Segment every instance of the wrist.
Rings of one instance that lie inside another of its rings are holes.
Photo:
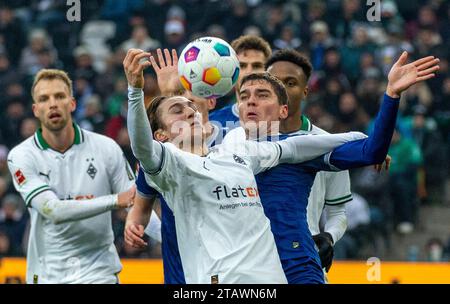
[[[332,237],[331,233],[327,232],[323,232],[324,235],[326,236],[332,246],[334,244],[333,235]]]
[[[113,194],[112,196],[111,194],[112,200],[112,209],[114,210],[119,209],[118,194]]]
[[[386,95],[392,98],[400,98],[400,93],[398,93],[389,86],[387,86],[386,91]]]

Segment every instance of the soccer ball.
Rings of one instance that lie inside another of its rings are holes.
[[[239,62],[235,52],[229,44],[223,40],[215,37],[203,37],[195,40],[190,43],[183,49],[178,62],[178,71],[181,83],[184,88],[190,91],[196,96],[204,98],[218,98],[227,94],[233,87],[236,83],[239,75]]]

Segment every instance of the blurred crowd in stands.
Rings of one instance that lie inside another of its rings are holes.
[[[14,190],[7,166],[7,154],[10,149],[34,133],[38,125],[31,112],[30,86],[36,72],[43,68],[59,68],[67,71],[74,82],[74,95],[77,101],[76,120],[83,128],[104,134],[116,140],[133,166],[137,163],[132,154],[126,126],[127,85],[121,65],[126,52],[131,47],[153,51],[160,47],[181,50],[192,39],[206,35],[220,37],[230,42],[243,34],[257,35],[266,39],[274,49],[293,48],[307,55],[313,64],[314,71],[309,84],[309,95],[303,105],[305,114],[318,126],[330,132],[358,131],[369,132],[383,93],[389,68],[403,50],[410,52],[412,59],[433,54],[441,59],[440,70],[436,77],[407,91],[402,97],[400,118],[389,153],[393,159],[390,172],[378,174],[369,167],[351,172],[354,201],[348,204],[349,229],[336,248],[336,258],[360,258],[360,249],[380,237],[388,246],[392,233],[408,234],[419,228],[418,214],[422,205],[449,206],[450,80],[449,63],[450,53],[450,2],[443,0],[383,0],[380,9],[381,22],[369,22],[366,14],[369,8],[364,0],[271,0],[99,0],[81,1],[81,21],[68,22],[66,14],[70,6],[59,0],[0,0],[0,256],[24,256],[29,216],[22,200]],[[148,251],[135,251],[123,243],[123,228],[126,212],[114,212],[113,223],[120,255],[126,257],[153,257],[159,255],[158,246],[150,246]],[[441,246],[441,255],[435,253],[430,260],[449,259],[450,231],[432,240],[426,250]],[[148,71],[145,76],[145,96],[151,98],[159,93],[154,73]],[[228,98],[222,98],[217,107],[225,105]]]

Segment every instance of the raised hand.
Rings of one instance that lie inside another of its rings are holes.
[[[144,88],[144,81],[143,70],[149,66],[151,66],[151,62],[147,61],[141,61],[145,58],[150,58],[151,54],[142,50],[138,49],[129,49],[123,63],[124,69],[128,83],[131,86],[135,88]]]
[[[439,59],[432,56],[425,57],[417,60],[411,63],[407,64],[408,53],[404,51],[398,60],[392,67],[388,75],[388,83],[386,91],[387,95],[394,98],[400,97],[400,94],[411,86],[419,82],[427,80],[435,76],[434,72],[436,72],[439,68]]]
[[[157,49],[158,60],[159,64],[158,64],[153,56],[150,57],[150,61],[156,73],[158,85],[160,89],[162,95],[169,95],[173,94],[177,92],[182,88],[181,85],[178,74],[178,58],[176,50],[172,49],[171,54],[168,49],[164,49],[164,57],[162,49]]]

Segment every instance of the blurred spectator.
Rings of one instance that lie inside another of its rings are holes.
[[[133,29],[131,38],[127,40],[121,44],[121,48],[125,51],[127,51],[132,48],[141,49],[145,51],[149,51],[154,50],[162,46],[161,45],[160,42],[154,39],[149,36],[148,31],[146,27],[142,25],[135,26]]]
[[[411,87],[411,88],[407,90],[403,96],[405,102],[402,106],[401,113],[406,116],[414,114],[415,109],[422,108],[426,111],[431,108],[431,104],[433,103],[433,97],[431,92],[429,88],[426,83],[421,83]]]
[[[106,103],[106,110],[109,117],[113,117],[119,115],[121,110],[122,105],[126,100],[127,102],[127,87],[128,85],[126,79],[122,77],[118,77],[116,81],[114,86],[114,90],[107,100]]]
[[[445,253],[445,246],[441,239],[437,238],[432,238],[427,242],[426,247],[426,257],[427,261],[432,262],[443,262],[445,257],[444,255]]]
[[[7,86],[13,82],[17,82],[20,81],[20,75],[16,69],[12,66],[11,65],[8,57],[4,54],[0,53],[0,92],[4,92],[7,90]],[[0,107],[4,108],[5,106],[5,101],[6,97],[3,93],[0,96]]]
[[[352,194],[353,198],[352,202],[345,204],[347,219],[347,230],[343,237],[334,245],[334,255],[336,259],[358,259],[360,251],[364,246],[366,242],[370,223],[370,209],[368,203],[365,198],[354,192]]]
[[[355,95],[351,92],[346,92],[340,96],[337,115],[336,114],[338,123],[334,130],[337,132],[359,131],[364,132],[365,128],[369,121],[369,117],[360,106]]]
[[[20,141],[22,141],[34,135],[34,134],[38,128],[39,127],[37,118],[32,117],[26,117],[21,121],[20,126]]]
[[[25,35],[25,32],[21,23],[14,15],[14,13],[8,5],[0,3],[0,45],[4,45],[8,57],[13,65],[18,64],[20,54],[22,50],[26,43],[24,39]]]
[[[356,83],[359,71],[354,67],[359,65],[361,61],[361,57],[365,54],[372,54],[375,50],[375,46],[369,39],[368,33],[366,27],[362,26],[354,27],[352,34],[352,39],[347,42],[341,49],[342,62],[342,66],[345,72],[345,73],[352,83]]]
[[[12,178],[8,168],[7,162],[7,158],[9,151],[9,149],[4,145],[0,145],[0,177],[1,181],[0,190],[0,202],[5,193],[9,193],[14,191],[14,187],[12,183]]]
[[[333,131],[335,127],[335,122],[336,124],[334,117],[324,110],[323,106],[318,102],[314,102],[309,102],[306,107],[304,112],[306,116],[310,119],[313,124],[329,132]]]
[[[120,112],[115,116],[111,117],[106,123],[105,130],[105,135],[115,140],[117,140],[118,135],[121,128],[126,127],[126,123],[128,104],[126,98],[122,103],[120,108]]]
[[[89,83],[94,84],[97,77],[97,73],[93,66],[93,60],[92,56],[87,47],[80,45],[73,51],[73,55],[75,63],[75,67],[74,74],[77,75],[82,75]]]
[[[0,122],[0,128],[4,142],[8,147],[12,147],[16,145],[20,142],[20,125],[22,120],[26,115],[26,109],[23,102],[20,98],[13,98],[6,104],[6,111],[2,113],[3,115]]]
[[[434,55],[438,48],[442,47],[442,39],[438,31],[434,30],[432,26],[422,26],[418,31],[416,38],[414,42],[415,52],[417,58],[429,55]]]
[[[22,242],[26,226],[27,218],[23,211],[23,207],[24,203],[19,195],[15,194],[9,194],[3,198],[3,199],[0,211],[0,231],[3,231],[7,235],[9,239],[10,255],[18,256],[23,254],[22,249]]]
[[[164,28],[165,38],[165,43],[164,47],[170,49],[174,49],[178,51],[178,53],[181,53],[183,46],[184,48],[185,40],[185,29],[184,25],[181,21],[177,20],[168,20],[165,24]]]
[[[105,118],[102,109],[102,105],[100,99],[98,95],[93,95],[85,102],[85,116],[79,123],[80,127],[87,130],[102,134],[104,132]]]
[[[330,19],[330,25],[333,32],[334,37],[340,42],[344,42],[350,37],[352,29],[354,25],[363,21],[367,21],[366,18],[365,13],[362,8],[366,6],[362,5],[363,1],[357,0],[345,0],[341,2],[341,11],[336,15]]]
[[[419,170],[423,164],[423,157],[419,146],[413,140],[401,135],[397,128],[394,134],[390,148],[388,153],[392,158],[389,175],[389,181],[388,188],[391,199],[394,205],[394,223],[399,233],[408,234],[413,231],[418,208],[418,202],[417,198],[419,179]]]
[[[398,8],[395,2],[396,1],[389,0],[385,0],[381,2],[381,19],[384,21],[381,23],[385,29],[394,28],[403,28],[404,21],[400,14],[398,12]]]
[[[92,85],[89,81],[89,74],[86,75],[82,70],[75,76],[74,83],[74,97],[77,103],[76,109],[74,113],[74,116],[77,122],[85,118],[86,114],[86,105],[87,101],[91,98],[94,93],[94,89]]]
[[[425,180],[424,189],[418,189],[423,192],[418,194],[422,198],[429,196],[430,201],[439,202],[444,195],[444,189],[445,179],[447,174],[445,165],[448,161],[448,155],[446,147],[443,143],[443,139],[437,128],[437,124],[434,118],[430,117],[427,117],[427,108],[420,104],[414,107],[413,115],[405,119],[405,126],[410,129],[414,140],[419,146],[422,152],[424,161]]]
[[[5,257],[14,256],[15,254],[11,246],[9,237],[8,236],[4,231],[0,230],[0,259]]]
[[[364,110],[370,117],[374,118],[379,109],[381,100],[385,89],[384,85],[381,81],[381,75],[378,69],[374,68],[367,68],[364,72],[357,86],[356,91],[357,96],[360,101],[362,106]]]
[[[301,41],[297,33],[296,32],[295,27],[291,25],[284,25],[282,29],[280,37],[275,39],[273,43],[275,48],[280,49],[286,48],[297,49],[301,46]]]
[[[245,0],[231,0],[231,9],[227,12],[227,16],[223,24],[227,31],[227,35],[230,42],[240,36],[244,29],[251,24],[251,16],[247,5]],[[268,28],[263,29],[264,33],[268,35]],[[271,24],[267,26],[271,26]]]
[[[326,50],[331,47],[335,45],[333,38],[329,34],[328,26],[325,22],[321,21],[316,21],[310,25],[310,30],[311,34],[310,49],[310,56],[313,67],[316,70],[322,69],[324,55]]]
[[[53,46],[50,38],[45,30],[41,29],[35,29],[30,32],[28,44],[21,53],[20,66],[21,72],[28,76],[34,75],[44,66],[42,60],[43,59],[38,57],[43,54],[48,54],[50,57],[50,62],[56,62],[57,58],[57,51]]]

